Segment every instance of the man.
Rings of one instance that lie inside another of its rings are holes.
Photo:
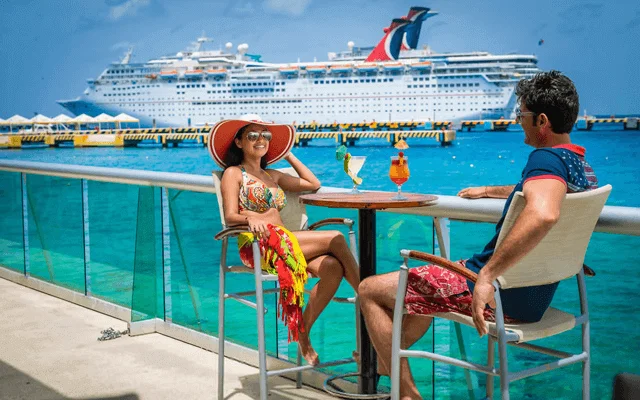
[[[459,191],[458,196],[471,199],[486,197],[507,199],[502,218],[497,224],[495,235],[481,252],[460,263],[479,275],[475,285],[458,275],[433,264],[410,269],[405,304],[408,313],[403,322],[403,348],[409,347],[425,334],[431,323],[433,314],[439,312],[456,312],[472,316],[480,337],[488,332],[484,320],[494,320],[494,289],[492,282],[501,275],[537,245],[558,220],[561,206],[566,193],[589,190],[597,187],[597,181],[590,166],[584,159],[584,148],[571,144],[569,134],[577,118],[579,107],[578,94],[572,81],[557,71],[550,71],[519,82],[516,91],[520,106],[516,113],[516,121],[521,124],[525,135],[524,142],[536,149],[530,154],[519,184],[509,186],[473,187]],[[361,306],[371,338],[378,355],[379,374],[388,375],[390,368],[392,325],[392,312],[395,302],[398,272],[366,278],[359,286]],[[500,290],[506,321],[539,321],[550,304],[558,283],[534,287]],[[499,248],[495,248],[505,215],[516,191],[524,192],[526,206]],[[401,365],[401,399],[422,399],[413,380],[407,360],[403,359]]]

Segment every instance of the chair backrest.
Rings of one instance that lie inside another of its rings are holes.
[[[593,231],[611,190],[611,185],[607,185],[597,189],[578,193],[567,194],[563,202],[559,220],[538,245],[503,275],[497,278],[502,288],[510,288],[540,285],[557,282],[576,275],[582,267],[587,248]],[[504,221],[496,246],[498,248],[512,227],[518,216],[525,206],[526,201],[522,192],[517,192],[514,196]]]
[[[285,193],[287,197],[287,204],[280,213],[281,217],[286,228],[292,231],[297,231],[306,228],[308,219],[305,206],[300,202],[299,197],[300,193],[295,193],[286,191]],[[213,171],[212,173],[214,182],[221,220],[224,227],[227,227],[224,216],[224,211],[221,193],[221,182],[223,171]],[[277,170],[294,176],[298,176],[293,168],[284,168]]]

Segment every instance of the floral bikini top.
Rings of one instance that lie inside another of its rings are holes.
[[[271,189],[261,182],[249,177],[243,166],[240,166],[242,173],[242,184],[239,195],[239,211],[250,211],[262,213],[266,211],[270,208],[276,208],[279,212],[286,206],[286,196],[283,190],[278,185],[277,189]]]

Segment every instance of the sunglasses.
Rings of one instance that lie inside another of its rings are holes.
[[[528,115],[537,116],[538,114],[539,113],[531,112],[523,112],[519,109],[516,109],[515,123],[519,123],[522,121],[522,117]]]
[[[261,132],[252,131],[247,133],[247,139],[251,142],[256,142],[261,136],[265,141],[270,142],[272,138],[272,132],[268,131]]]

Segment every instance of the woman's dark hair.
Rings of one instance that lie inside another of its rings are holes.
[[[241,139],[243,134],[247,129],[251,125],[246,125],[246,126],[238,130],[225,156],[224,161],[227,166],[227,168],[233,166],[237,166],[241,164],[244,158],[244,155],[241,149],[235,144],[235,139]],[[263,156],[260,163],[260,169],[266,169],[267,165],[267,161],[266,156]]]
[[[523,79],[518,82],[515,93],[520,103],[525,105],[528,110],[537,114],[544,114],[548,117],[553,133],[569,133],[572,129],[577,119],[579,111],[579,99],[577,91],[573,82],[559,71],[551,70],[553,71],[537,73],[534,77],[527,79]]]

